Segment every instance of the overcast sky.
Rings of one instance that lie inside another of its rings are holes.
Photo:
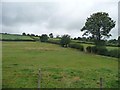
[[[68,34],[72,36],[70,37],[75,37],[82,36],[83,32],[80,32],[80,29],[83,27],[87,17],[88,17],[92,14],[98,12],[107,12],[112,19],[116,21],[116,24],[115,28],[111,30],[112,37],[110,38],[117,38],[118,34],[118,1],[120,0],[2,0],[2,13],[0,13],[0,16],[2,16],[2,23],[0,23],[0,27],[2,27],[2,32],[18,34],[20,34],[23,32],[31,34],[31,33],[35,34],[40,35],[44,33],[45,34],[53,33],[55,35],[59,35]]]

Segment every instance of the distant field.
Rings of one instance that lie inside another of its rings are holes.
[[[12,34],[0,34],[0,40],[35,40],[33,39],[29,36],[18,35]]]
[[[41,68],[42,72],[42,78],[41,87],[44,88],[99,88],[99,80],[101,76],[103,79],[103,87],[106,88],[114,88],[118,86],[118,62],[117,58],[114,58],[97,55],[84,53],[74,49],[68,48],[63,48],[58,45],[36,42],[3,42],[2,46],[3,54],[2,52],[3,81],[3,88],[37,88],[38,73],[38,69]]]
[[[107,46],[105,47],[109,50],[118,49],[118,47]],[[92,44],[82,44],[82,43],[80,44],[84,46],[84,48],[87,48],[89,46],[95,46]]]

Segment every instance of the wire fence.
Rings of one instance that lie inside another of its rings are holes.
[[[38,74],[38,90],[40,90],[41,86],[41,82],[42,76],[41,69],[39,69]]]
[[[38,90],[41,90],[39,89],[43,87],[41,85],[42,77],[42,73],[41,69],[39,69],[38,74]],[[104,78],[100,77],[100,79],[99,83],[100,81],[99,86],[100,90],[102,90],[103,86],[103,79]]]
[[[41,85],[42,79],[42,70],[40,69],[38,69],[38,74],[34,75],[35,74],[23,75],[16,75],[18,76],[22,77],[20,76],[25,77],[29,77],[33,76],[37,77],[38,88],[37,86],[38,90],[40,90],[41,87],[42,89],[42,83]],[[104,78],[100,77],[99,82],[99,86],[100,90],[104,89],[103,88],[103,79]]]

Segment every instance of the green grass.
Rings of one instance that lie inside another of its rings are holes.
[[[13,34],[0,34],[0,40],[3,40],[1,39],[6,40],[33,40],[30,36],[26,36]]]
[[[118,86],[118,60],[115,58],[108,57],[97,55],[84,53],[74,49],[68,48],[63,48],[58,45],[36,42],[3,42],[2,48],[3,52],[2,60],[3,66],[2,64],[3,70],[3,88],[37,88],[38,76],[38,69],[41,68],[42,74],[41,87],[44,88],[94,88],[99,88],[99,80],[101,76],[103,79],[103,87],[108,88],[114,88]]]

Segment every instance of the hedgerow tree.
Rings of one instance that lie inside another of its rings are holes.
[[[25,36],[27,34],[24,32],[21,34]]]
[[[40,41],[43,42],[47,42],[48,41],[48,37],[47,34],[42,34],[40,37]]]
[[[62,45],[60,46],[67,47],[68,47],[68,43],[69,44],[71,40],[69,35],[63,35],[61,38],[60,44]]]
[[[108,38],[112,35],[108,33],[112,30],[111,29],[115,27],[115,21],[110,18],[108,13],[104,12],[98,12],[93,14],[88,18],[87,18],[86,22],[84,26],[81,30],[81,31],[85,31],[86,32],[82,35],[85,36],[83,35],[90,36],[91,35],[94,40],[96,45],[104,45],[103,41],[105,40],[103,39],[107,37]]]
[[[50,33],[49,36],[51,38],[53,38],[53,33]]]

